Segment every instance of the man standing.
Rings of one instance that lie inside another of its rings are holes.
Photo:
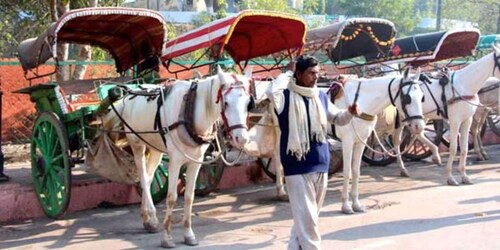
[[[288,71],[280,75],[268,89],[267,94],[274,106],[280,130],[279,143],[280,157],[284,172],[294,222],[291,233],[288,249],[320,249],[321,237],[318,225],[319,213],[325,197],[327,185],[328,171],[330,157],[327,139],[327,130],[328,122],[340,125],[348,124],[353,116],[360,113],[355,103],[346,111],[340,111],[331,103],[324,92],[320,91],[316,85],[319,73],[319,63],[314,57],[303,55],[296,60],[295,64],[291,61]]]

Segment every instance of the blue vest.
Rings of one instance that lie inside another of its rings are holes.
[[[282,113],[277,115],[281,132],[280,143],[280,156],[284,171],[285,176],[310,173],[313,172],[319,172],[328,173],[330,157],[329,150],[329,146],[328,142],[322,143],[314,141],[310,141],[310,150],[303,159],[299,160],[294,156],[286,153],[287,149],[289,130],[289,116],[290,91],[286,88],[283,93],[284,95],[284,107]],[[327,96],[324,92],[320,91],[320,99],[327,115],[328,101]],[[306,106],[308,121],[310,128],[310,115],[308,109],[309,104],[307,98],[304,97],[304,101]]]

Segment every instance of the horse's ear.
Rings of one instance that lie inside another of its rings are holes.
[[[408,79],[409,74],[410,70],[410,67],[407,67],[404,72],[403,75],[403,79]]]
[[[200,72],[196,69],[195,69],[191,72],[193,72],[193,77],[199,79],[203,77]]]
[[[245,77],[248,79],[250,79],[252,75],[253,68],[252,66],[248,66],[245,70]]]
[[[223,84],[227,83],[225,81],[224,73],[220,66],[221,65],[217,65],[217,73],[220,80],[222,84]]]

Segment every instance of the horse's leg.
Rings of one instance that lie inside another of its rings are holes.
[[[457,142],[458,130],[460,126],[460,122],[458,121],[454,121],[450,119],[449,121],[450,129],[450,141],[449,152],[449,156],[447,164],[445,171],[445,173],[447,177],[447,184],[450,185],[456,186],[459,184],[458,183],[455,179],[452,174],[452,168],[453,162],[457,152]],[[464,147],[466,148],[461,150],[466,150],[467,146]],[[470,128],[470,123],[469,126]]]
[[[353,214],[354,212],[351,205],[349,201],[349,194],[348,190],[351,173],[352,157],[353,148],[353,144],[352,139],[349,143],[347,139],[342,138],[343,140],[342,144],[343,164],[343,187],[341,196],[341,200],[342,204],[341,211],[345,214]]]
[[[132,139],[129,140],[132,151],[134,156],[134,160],[137,167],[140,178],[140,182],[142,190],[141,211],[141,217],[143,221],[143,225],[145,229],[149,232],[158,232],[160,228],[158,220],[156,214],[156,210],[152,198],[150,190],[153,175],[148,172],[150,162],[151,163],[154,162],[158,163],[161,157],[161,153],[159,156],[155,155],[146,162],[146,158],[145,154],[146,148],[142,143],[138,143]]]
[[[466,173],[465,165],[468,152],[468,137],[469,131],[472,121],[472,117],[470,117],[465,121],[463,122],[460,128],[460,148],[461,146],[459,165],[459,171],[461,175],[463,184],[473,184],[470,180]]]
[[[355,143],[354,146],[352,156],[352,167],[351,165],[352,173],[352,185],[351,189],[352,207],[354,211],[359,212],[365,212],[365,209],[361,204],[359,200],[359,189],[358,184],[359,186],[360,169],[362,156],[365,146],[359,143]]]
[[[476,154],[477,159],[478,161],[482,161],[484,160],[484,156],[483,158],[482,154],[479,143],[478,127],[480,124],[481,115],[477,113],[481,112],[480,108],[479,107],[474,115],[474,118],[472,123],[471,125],[470,132],[472,136],[474,143],[474,151]]]
[[[177,154],[182,154],[178,152],[179,151],[174,151],[175,153],[170,156],[168,168],[168,192],[166,200],[166,213],[164,221],[164,228],[165,230],[163,238],[161,242],[161,246],[165,248],[171,248],[175,247],[172,235],[172,225],[173,217],[172,213],[177,199],[177,180],[179,176],[180,169],[184,161],[183,156]]]
[[[279,153],[279,149],[276,149],[273,158],[273,164],[275,164],[276,174],[276,187],[278,199],[282,201],[288,201],[289,199],[287,194],[285,190],[283,166],[282,166]]]
[[[490,110],[487,107],[485,110],[484,108],[484,113],[482,114],[481,119],[479,123],[478,132],[478,139],[479,149],[482,155],[484,160],[488,160],[489,158],[487,151],[483,144],[481,135],[481,131],[485,122],[486,122]]]
[[[192,229],[192,223],[191,218],[193,202],[194,202],[195,185],[201,166],[201,164],[196,163],[192,162],[186,163],[186,183],[184,195],[185,202],[184,207],[184,216],[183,220],[184,228],[184,241],[186,245],[194,246],[199,244]],[[203,160],[201,157],[200,161]]]
[[[405,167],[403,162],[400,148],[402,132],[404,127],[402,126],[398,126],[400,127],[394,130],[393,131],[393,136],[394,140],[393,140],[395,151],[397,155],[397,161],[400,171],[400,176],[403,177],[409,177],[409,175],[408,171]],[[408,145],[406,146],[410,146],[412,145]]]
[[[428,146],[432,153],[432,160],[434,164],[441,165],[442,163],[442,161],[439,153],[439,149],[437,145],[436,145],[432,142],[425,136],[423,132],[417,135],[417,140]]]

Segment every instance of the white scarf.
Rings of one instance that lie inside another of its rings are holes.
[[[299,159],[303,159],[310,149],[311,136],[314,141],[321,142],[326,142],[327,120],[324,107],[319,97],[319,89],[315,86],[311,88],[298,86],[295,82],[295,78],[291,78],[288,87],[290,91],[289,112],[289,130],[287,150],[287,154],[293,155]],[[308,98],[308,109],[310,117],[310,129],[308,126],[307,112],[303,97]]]

